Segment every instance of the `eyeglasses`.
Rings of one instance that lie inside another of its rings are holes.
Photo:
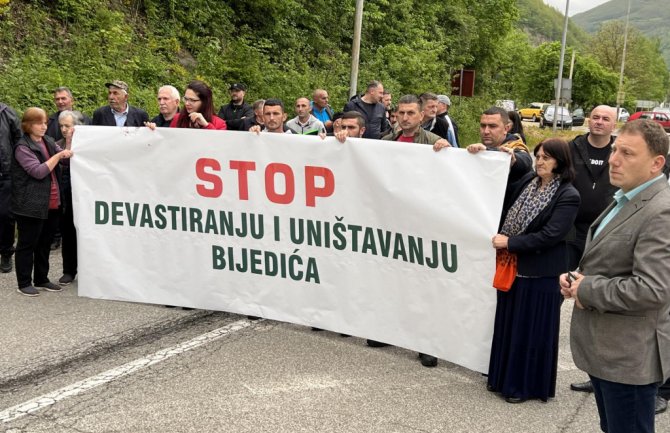
[[[186,103],[193,103],[201,101],[199,100],[201,99],[197,99],[191,98],[183,97],[183,101]]]

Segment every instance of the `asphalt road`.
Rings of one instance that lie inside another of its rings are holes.
[[[513,406],[485,389],[485,378],[480,374],[441,360],[436,368],[421,367],[414,352],[395,347],[376,349],[367,347],[363,339],[267,320],[251,322],[246,317],[221,312],[172,310],[159,306],[95,300],[78,297],[76,283],[60,293],[45,293],[34,299],[17,294],[14,273],[0,274],[0,367],[0,431],[15,432],[467,432],[598,432],[596,408],[592,395],[569,391],[569,383],[586,378],[572,363],[567,337],[572,305],[567,303],[563,306],[557,396],[546,404],[535,400]],[[670,414],[657,416],[657,432],[670,431]],[[58,252],[52,255],[52,280],[59,278],[60,258]]]

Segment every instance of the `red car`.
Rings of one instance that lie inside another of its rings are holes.
[[[670,114],[663,112],[658,112],[640,111],[642,112],[637,112],[631,115],[628,121],[632,121],[638,119],[648,119],[653,120],[658,123],[664,128],[666,132],[670,132]]]

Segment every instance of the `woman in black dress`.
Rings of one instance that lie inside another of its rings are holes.
[[[495,323],[487,387],[490,391],[500,392],[508,403],[519,403],[529,399],[547,400],[555,395],[560,317],[560,309],[562,302],[558,279],[560,274],[568,270],[565,238],[572,226],[580,203],[579,192],[570,184],[574,177],[568,143],[561,139],[552,138],[543,141],[535,148],[536,170],[522,178],[504,206],[501,231],[492,238],[493,248],[506,249],[517,255],[517,275],[511,288],[508,292],[498,291]]]

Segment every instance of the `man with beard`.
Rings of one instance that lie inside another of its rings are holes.
[[[283,102],[278,99],[267,99],[263,107],[263,122],[265,126],[264,128],[260,125],[255,125],[250,128],[249,131],[257,134],[261,132],[280,133],[292,133],[292,131],[284,125],[287,117],[285,111]]]
[[[382,103],[384,88],[381,82],[377,81],[373,81],[368,84],[365,95],[359,96],[354,96],[344,107],[343,112],[352,111],[357,111],[361,113],[366,121],[366,129],[363,138],[380,139],[387,129],[386,114],[386,109]]]
[[[254,112],[251,106],[245,102],[245,98],[247,87],[241,83],[235,83],[229,86],[230,102],[227,104],[222,106],[218,114],[221,119],[225,120],[228,130],[243,130],[244,126],[244,119],[254,116]]]
[[[448,139],[449,124],[443,117],[437,117],[438,103],[438,96],[432,93],[423,93],[420,98],[422,103],[423,121],[422,127],[427,131],[429,131],[447,140],[455,147],[457,147],[452,141]]]

